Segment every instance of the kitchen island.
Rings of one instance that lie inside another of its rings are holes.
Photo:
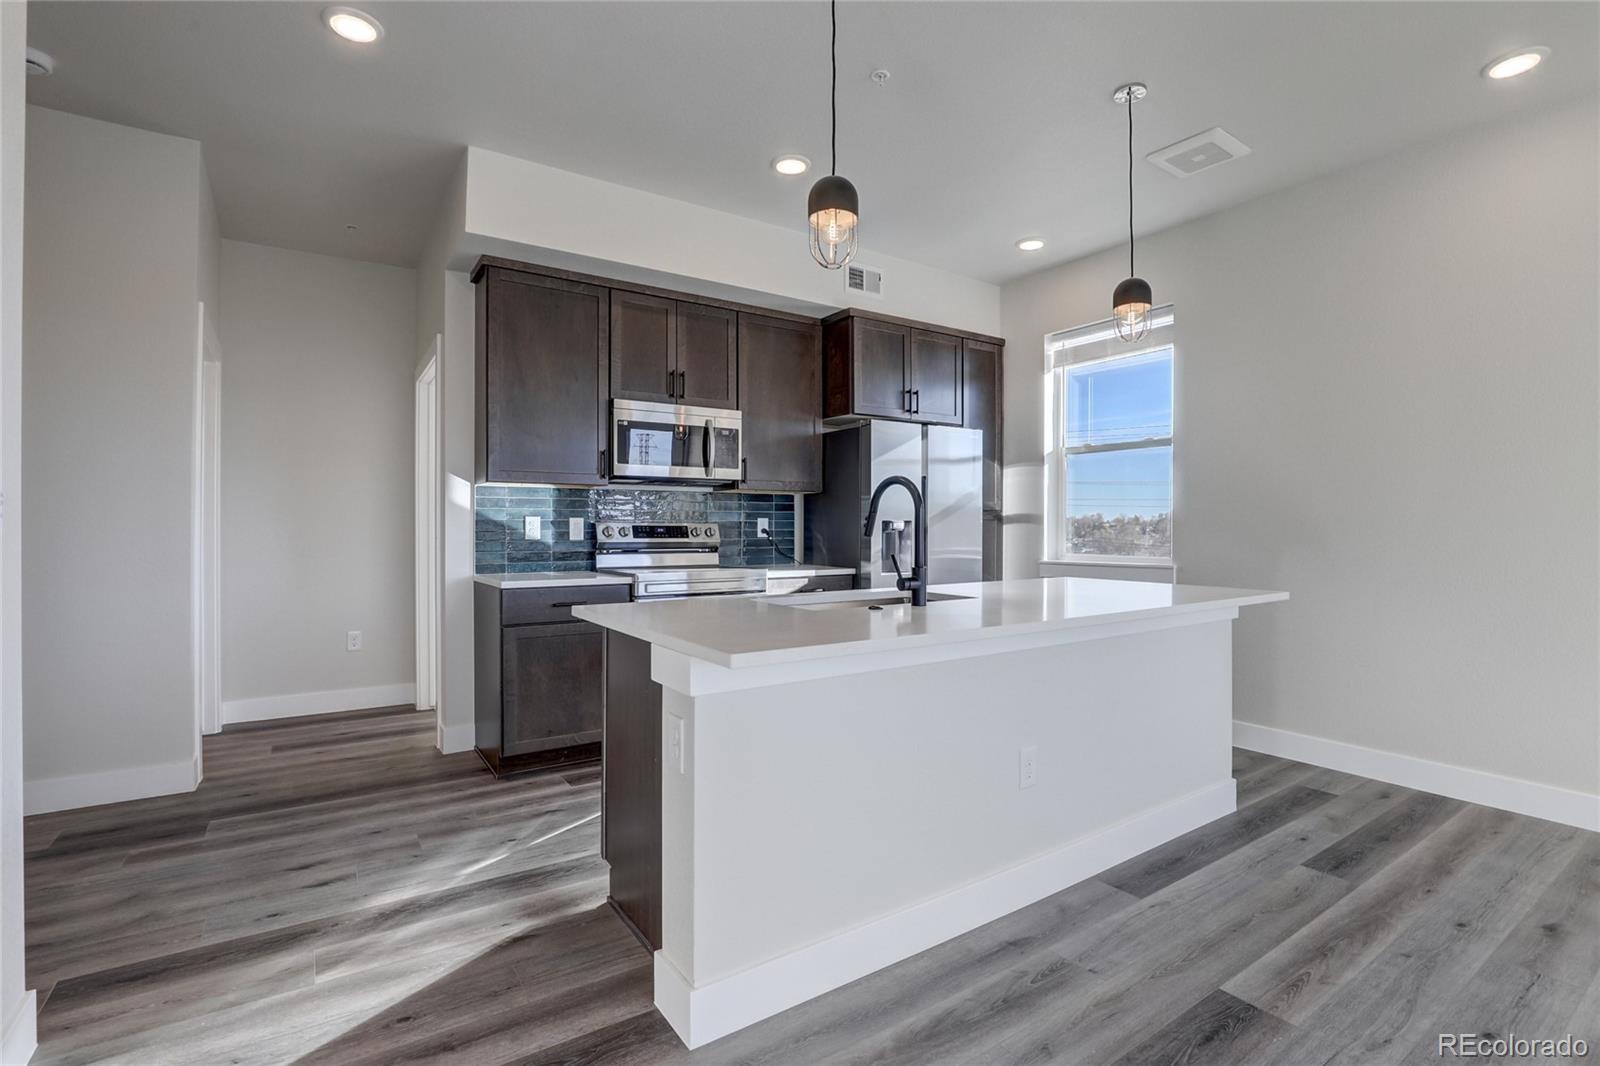
[[[577,607],[573,614],[608,630],[606,835],[613,898],[655,951],[655,1004],[687,1045],[694,1048],[999,917],[1234,810],[1231,770],[1232,623],[1240,608],[1286,599],[1287,593],[1074,578],[938,585],[920,609],[883,589],[782,598],[718,598]]]

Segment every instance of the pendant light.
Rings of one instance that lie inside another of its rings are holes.
[[[1136,342],[1149,333],[1153,300],[1152,291],[1148,282],[1134,274],[1133,259],[1134,235],[1134,206],[1133,189],[1134,167],[1133,142],[1133,104],[1147,95],[1147,86],[1136,82],[1119,87],[1112,97],[1117,104],[1126,104],[1128,111],[1128,192],[1129,214],[1129,277],[1117,285],[1113,297],[1113,319],[1117,336],[1124,342]]]
[[[830,174],[818,180],[811,189],[808,198],[808,213],[811,254],[818,264],[827,269],[840,269],[850,262],[857,250],[858,196],[853,183],[837,175],[837,0],[830,0],[831,42],[831,158]]]

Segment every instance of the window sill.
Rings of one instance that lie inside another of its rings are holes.
[[[1122,558],[1071,557],[1063,559],[1042,559],[1039,565],[1066,566],[1089,566],[1098,567],[1173,570],[1176,565],[1170,560],[1143,560]]]

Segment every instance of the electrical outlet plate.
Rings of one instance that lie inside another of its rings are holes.
[[[363,641],[361,630],[351,630],[346,633],[347,641],[346,645],[347,651],[354,652],[362,651]]]
[[[677,715],[668,713],[668,763],[675,767],[678,774],[683,775],[686,771],[685,740],[685,720]]]
[[[1037,748],[1034,744],[1021,747],[1019,754],[1019,789],[1026,789],[1035,785],[1037,778]]]
[[[568,524],[568,539],[575,541],[583,540],[585,536],[585,523],[583,518],[570,518]]]
[[[540,538],[541,534],[541,516],[530,515],[525,517],[524,522],[524,538],[528,540],[536,540]]]
[[[768,519],[759,517],[756,521],[756,527],[757,535],[761,537],[770,537],[770,524]]]

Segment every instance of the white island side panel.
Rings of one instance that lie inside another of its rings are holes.
[[[663,946],[657,965],[657,1003],[693,1047],[1024,905],[1231,809],[1231,625],[1223,619],[1126,635],[696,697],[665,690],[666,732],[675,716],[685,720],[685,773],[678,774],[668,736],[663,744]],[[1025,745],[1037,750],[1037,783],[1021,789],[1019,755]]]

